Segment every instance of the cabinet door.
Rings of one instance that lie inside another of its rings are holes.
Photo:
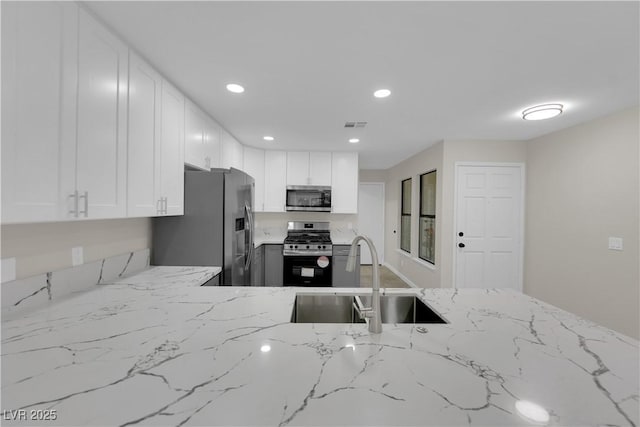
[[[252,262],[252,286],[265,286],[264,271],[265,264],[264,251],[265,245],[261,245],[255,249],[255,253],[254,258]]]
[[[74,95],[75,85],[62,86],[63,52],[76,51],[77,33],[77,9],[76,5],[60,2],[3,2],[2,7],[2,173],[2,223],[50,221],[66,217],[65,194],[62,187],[60,157],[62,152],[61,109],[63,90]],[[71,34],[71,40],[63,45],[65,34]],[[69,136],[71,143],[75,146],[75,136]],[[75,178],[72,183],[71,194],[75,189]]]
[[[198,168],[205,169],[206,167],[205,163],[204,140],[204,117],[198,106],[187,100],[185,104],[185,163]]]
[[[356,259],[356,267],[353,272],[346,271],[346,268],[348,260],[348,254],[350,249],[350,245],[333,245],[333,254],[332,287],[360,287],[360,249],[359,247]],[[337,255],[338,253],[342,255]]]
[[[283,151],[270,151],[266,150],[265,153],[264,209],[265,212],[284,212],[285,208],[287,169],[287,153]]]
[[[314,185],[331,186],[332,180],[332,176],[331,172],[332,168],[332,156],[331,152],[311,152],[309,155],[309,184]]]
[[[220,125],[207,115],[204,113],[204,129],[203,133],[204,153],[204,161],[206,169],[215,168],[221,168],[221,129]]]
[[[163,80],[162,85],[161,119],[160,158],[160,196],[165,198],[166,215],[182,215],[184,211],[184,136],[185,132],[184,119],[185,100],[181,93],[167,82]]]
[[[283,250],[283,245],[272,244],[264,245],[265,249],[265,286],[283,286],[283,265],[284,261],[282,252]]]
[[[358,154],[347,152],[334,152],[332,155],[332,213],[357,213],[358,199]]]
[[[236,168],[245,171],[243,157],[243,146],[230,134],[224,130],[222,132],[222,168]]]
[[[124,44],[86,12],[80,8],[79,24],[77,135],[76,185],[80,195],[80,216],[95,218],[109,218],[124,217],[126,213],[126,165],[127,93],[128,47]]]
[[[127,161],[128,167],[127,191],[128,195],[127,210],[127,216],[153,216],[161,213],[159,180],[160,176],[160,153],[158,149],[160,145],[160,109],[161,77],[155,70],[132,52],[129,59],[129,78],[128,155]]]
[[[290,186],[301,185],[309,185],[309,152],[287,152],[286,177],[286,185]]]
[[[254,212],[260,212],[264,211],[265,179],[265,151],[263,150],[249,147],[244,147],[244,171],[255,179],[255,199]]]

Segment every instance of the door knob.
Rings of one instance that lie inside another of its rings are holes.
[[[463,248],[465,247],[465,244],[464,243],[460,243],[459,242],[458,247]]]

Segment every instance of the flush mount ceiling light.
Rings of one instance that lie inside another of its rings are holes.
[[[374,92],[374,97],[379,98],[384,98],[388,97],[391,93],[391,91],[387,89],[379,89]]]
[[[270,352],[271,350],[271,346],[268,344],[264,344],[266,345],[262,345],[260,349],[262,353],[263,352]]]
[[[563,112],[563,104],[543,104],[528,108],[522,111],[522,118],[525,120],[542,120],[551,118],[557,116]]]
[[[539,405],[529,401],[523,400],[518,400],[515,404],[518,413],[527,420],[536,423],[545,425],[549,422],[550,418],[549,414],[544,408]]]
[[[352,138],[347,141],[350,143],[358,143],[360,140],[357,138]]]
[[[236,93],[243,93],[245,89],[244,88],[244,87],[238,84],[234,83],[231,83],[226,85],[226,89],[231,92]]]
[[[262,138],[266,141],[274,141],[274,137],[270,136],[265,136]]]

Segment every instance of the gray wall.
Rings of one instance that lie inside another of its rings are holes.
[[[100,220],[48,223],[5,225],[1,226],[1,258],[16,258],[16,278],[23,278],[47,272],[72,267],[71,248],[81,245],[84,249],[84,263],[104,258],[151,247],[151,218],[134,218],[132,219]]]
[[[389,169],[385,186],[385,264],[418,287],[440,287],[441,279],[441,266],[443,254],[441,249],[442,223],[442,197],[445,192],[441,177],[442,171],[443,143],[439,143],[430,147]],[[437,169],[436,220],[436,238],[435,267],[418,258],[418,235],[419,197],[419,175]],[[400,249],[400,217],[401,181],[412,176],[412,225],[411,254],[408,254]]]
[[[636,108],[529,141],[527,145],[527,198],[525,250],[525,293],[638,339],[639,335],[639,213],[639,118],[640,110]],[[625,249],[621,252],[608,249],[608,236],[623,237]]]

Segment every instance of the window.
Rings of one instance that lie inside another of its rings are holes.
[[[420,206],[419,229],[419,257],[424,260],[435,265],[435,224],[436,212],[435,208],[436,202],[436,170],[420,175]]]
[[[400,248],[406,252],[410,252],[411,236],[411,205],[412,183],[412,178],[407,179],[402,181],[401,209]]]

